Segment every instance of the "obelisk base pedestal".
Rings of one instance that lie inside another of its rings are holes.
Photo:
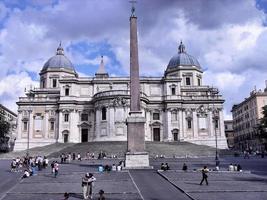
[[[145,151],[145,146],[144,129],[144,125],[146,121],[144,117],[142,116],[142,112],[140,111],[130,111],[129,116],[126,121],[127,127],[127,146],[128,151],[126,154],[125,161],[125,165],[126,169],[136,169],[151,168],[149,165],[149,156],[148,152]]]
[[[128,152],[126,153],[125,164],[125,169],[150,169],[153,167],[149,166],[149,154],[146,152],[136,152],[132,153]]]

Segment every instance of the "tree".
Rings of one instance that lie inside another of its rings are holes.
[[[11,127],[10,123],[4,120],[0,120],[0,139],[2,139],[6,138],[6,137],[9,133]]]

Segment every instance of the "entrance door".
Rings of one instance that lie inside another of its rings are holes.
[[[82,133],[81,142],[88,142],[88,129],[82,129]]]
[[[160,141],[160,128],[153,128],[153,140],[156,141]]]
[[[68,134],[64,134],[64,143],[67,143],[68,141]]]
[[[178,134],[175,130],[175,132],[173,132],[173,139],[174,141],[178,141]]]

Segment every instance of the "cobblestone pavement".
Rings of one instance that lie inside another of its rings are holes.
[[[247,200],[263,200],[267,199],[267,177],[263,177],[256,175],[244,172],[230,172],[226,171],[216,172],[212,172],[208,173],[208,177],[209,185],[204,184],[202,185],[199,184],[202,178],[201,172],[197,171],[190,171],[186,172],[175,170],[168,171],[159,171],[158,173],[168,180],[168,181],[187,194],[194,200],[234,200],[238,199]]]
[[[193,171],[193,169],[198,169],[207,164],[210,169],[214,168],[214,158],[197,158],[175,159],[167,158],[169,159],[150,159],[151,163],[154,167],[154,170],[147,170],[135,171],[135,170],[104,173],[99,173],[97,170],[99,165],[112,164],[118,164],[120,160],[116,159],[73,161],[69,164],[60,164],[59,176],[55,178],[52,176],[50,168],[38,172],[38,175],[22,180],[18,180],[21,174],[8,172],[10,161],[0,160],[0,196],[0,200],[56,200],[63,199],[64,192],[69,192],[72,199],[82,199],[81,179],[85,172],[93,172],[97,180],[94,189],[94,199],[97,199],[99,190],[103,188],[107,199],[116,200],[124,199],[135,200],[139,200],[143,199],[148,200],[166,200],[168,196],[171,199],[182,199],[207,200],[234,200],[238,199],[247,200],[267,200],[267,176],[263,176],[267,169],[267,159],[252,158],[248,160],[241,158],[231,158],[221,159],[221,169],[226,172],[209,172],[209,186],[204,185],[200,186],[201,174],[199,171]],[[225,171],[230,163],[240,163],[245,171],[241,173],[237,172],[232,173]],[[159,169],[162,162],[168,162],[172,170],[166,172],[154,173]],[[185,173],[179,170],[185,161],[189,167],[189,171]],[[262,176],[252,174],[256,172]],[[253,172],[249,174],[248,170]]]
[[[95,164],[92,164],[87,161],[80,162],[76,162],[71,164],[64,164],[60,165],[59,174],[57,178],[54,178],[50,171],[50,169],[46,169],[38,172],[38,174],[26,179],[20,180],[18,184],[13,188],[4,196],[3,200],[19,199],[28,200],[49,200],[62,199],[65,192],[70,193],[70,199],[82,199],[82,195],[81,180],[85,173],[89,172],[93,173],[97,180],[94,187],[93,191],[94,195],[94,199],[97,199],[99,190],[102,189],[104,190],[108,199],[141,199],[141,198],[136,187],[133,183],[128,171],[110,172],[101,173],[97,172],[97,168]]]

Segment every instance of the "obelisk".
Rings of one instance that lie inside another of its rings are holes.
[[[149,156],[147,152],[145,152],[145,136],[144,125],[146,120],[142,114],[140,103],[140,91],[139,70],[138,49],[137,26],[137,18],[135,15],[135,8],[133,4],[132,9],[132,13],[130,17],[130,111],[129,116],[127,119],[127,150],[125,164],[125,168],[144,168],[149,167]]]

